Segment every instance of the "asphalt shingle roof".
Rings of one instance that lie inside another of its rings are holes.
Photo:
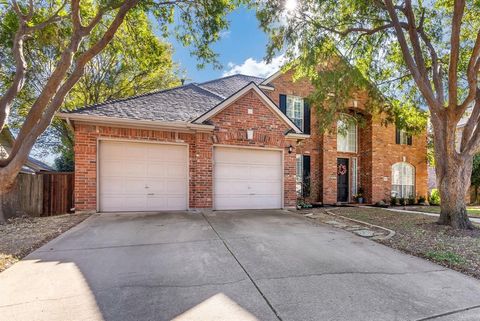
[[[68,112],[74,114],[111,117],[119,118],[143,120],[176,121],[191,121],[213,108],[221,102],[251,82],[260,83],[264,79],[256,77],[243,75],[234,75],[198,84],[194,83],[174,88],[107,102],[84,107]]]
[[[199,84],[197,85],[202,88],[206,89],[219,95],[223,97],[223,98],[227,98],[235,93],[252,81],[258,85],[265,79],[257,77],[238,74],[210,81]]]

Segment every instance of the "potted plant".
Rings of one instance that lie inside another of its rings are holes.
[[[426,197],[421,195],[418,197],[418,204],[421,205],[426,205]]]
[[[358,190],[358,192],[356,196],[355,194],[355,198],[359,204],[363,204],[364,203],[363,192],[364,192],[362,187],[361,186]]]

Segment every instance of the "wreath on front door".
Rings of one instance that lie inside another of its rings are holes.
[[[339,164],[338,167],[338,175],[344,176],[347,172],[347,166],[344,164]]]

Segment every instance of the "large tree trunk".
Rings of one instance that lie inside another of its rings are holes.
[[[16,178],[18,175],[18,173],[14,174],[7,173],[6,176],[4,172],[7,172],[6,168],[0,168],[0,224],[5,222],[8,217],[6,212],[7,210],[6,205],[5,195],[11,190],[14,185]]]
[[[473,157],[458,157],[446,155],[442,158],[437,158],[437,181],[441,199],[441,211],[438,223],[444,225],[448,225],[458,229],[469,229],[474,228],[467,215],[466,208],[466,198],[470,185]]]

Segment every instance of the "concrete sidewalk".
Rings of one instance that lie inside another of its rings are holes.
[[[174,212],[151,214],[97,214],[34,252],[18,263],[0,274],[0,320],[202,320],[369,320],[478,320],[480,313],[480,282],[462,274],[400,252],[341,230],[313,223],[303,218],[284,211],[237,211],[208,213]]]
[[[394,212],[407,213],[423,215],[435,217],[439,217],[440,215],[435,213],[423,212],[407,210],[398,209],[384,208],[386,210],[392,211]],[[480,218],[469,217],[470,221],[480,224]],[[372,208],[376,208],[374,207],[369,207]],[[368,207],[370,206],[366,206],[364,207]]]

